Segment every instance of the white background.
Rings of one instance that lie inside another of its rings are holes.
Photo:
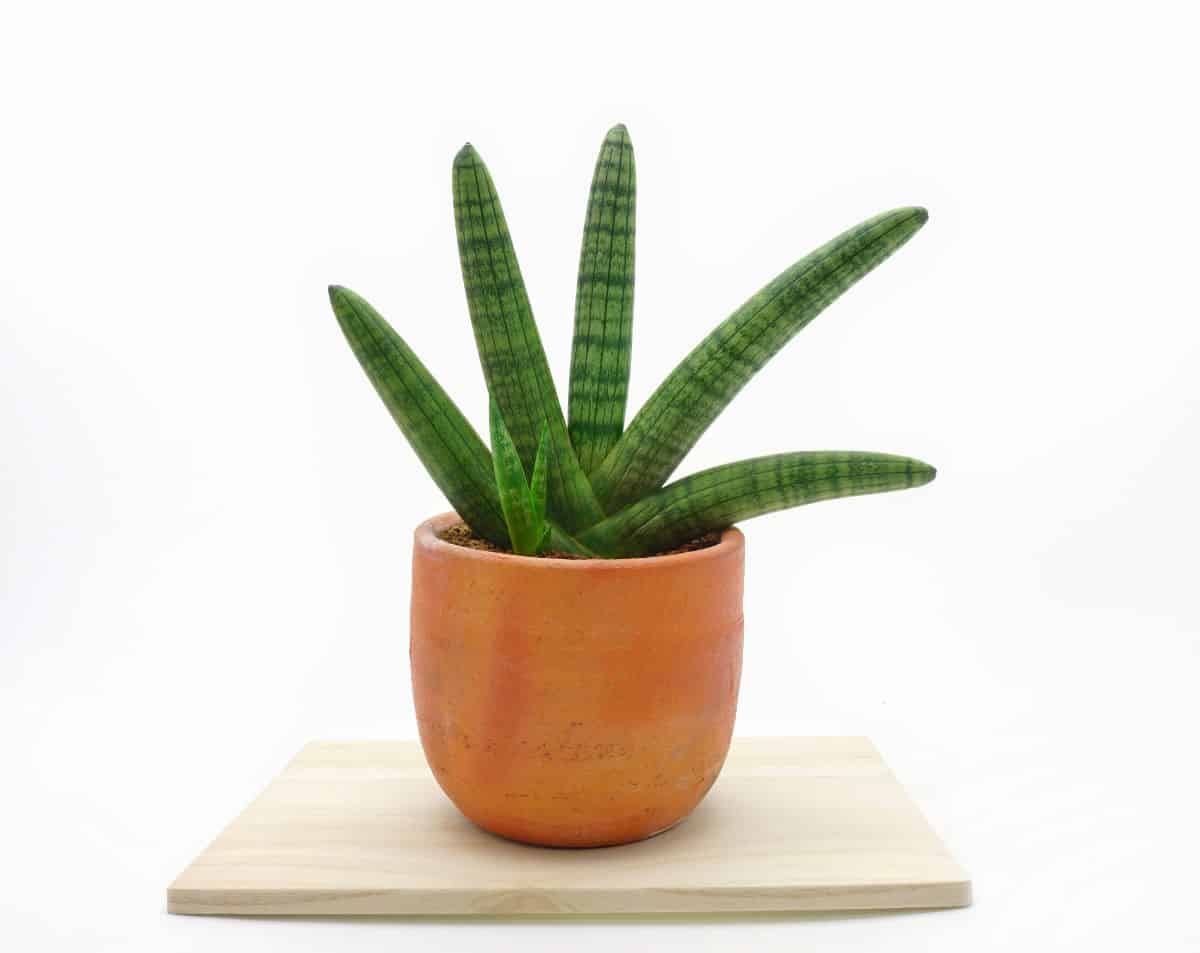
[[[612,949],[946,950],[1200,948],[1195,908],[1197,675],[1198,401],[1196,27],[1187,4],[724,4],[717,6],[522,4],[5,4],[0,22],[0,558],[0,933],[20,949]],[[787,347],[707,433],[683,470],[787,448],[852,448],[909,453],[937,464],[940,478],[926,490],[814,506],[750,523],[741,733],[868,733],[976,881],[974,908],[922,914],[578,923],[273,921],[178,918],[164,914],[164,886],[308,738],[413,737],[406,641],[410,529],[445,504],[373,394],[328,312],[326,283],[349,284],[388,315],[480,428],[486,407],[458,273],[449,188],[450,157],[470,138],[499,184],[554,372],[565,385],[580,229],[593,160],[606,128],[627,122],[639,162],[638,274],[631,404],[635,407],[713,324],[794,259],[861,219],[895,205],[926,204],[928,227]]]

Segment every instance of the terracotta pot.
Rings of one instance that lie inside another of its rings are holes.
[[[744,537],[736,528],[726,531],[718,545],[689,553],[640,559],[582,560],[531,558],[468,549],[439,539],[438,533],[459,520],[447,513],[417,527],[414,543],[410,649],[414,698],[424,753],[441,787],[457,807],[478,826],[504,837],[541,845],[584,847],[633,842],[667,829],[687,817],[715,781],[726,756],[732,732],[741,671]]]

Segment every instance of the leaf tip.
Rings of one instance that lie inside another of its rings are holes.
[[[478,152],[470,142],[466,142],[455,155],[453,165],[455,169],[465,168],[469,168],[479,164],[480,160]]]
[[[617,123],[609,129],[606,135],[607,140],[620,142],[628,142],[630,137],[625,123]]]
[[[331,307],[340,324],[344,327],[351,314],[356,310],[354,304],[356,295],[347,288],[339,285],[331,284],[328,288],[328,294]]]

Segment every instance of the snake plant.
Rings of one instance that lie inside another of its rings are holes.
[[[342,286],[329,288],[333,310],[350,345],[384,403],[437,484],[472,531],[496,545],[527,556],[547,551],[611,558],[653,555],[755,515],[821,500],[922,486],[935,477],[934,467],[914,459],[878,453],[829,451],[783,453],[722,465],[667,484],[672,473],[708,426],[761,367],[820,312],[915,234],[928,219],[924,208],[901,208],[867,219],[795,263],[744,303],[695,347],[625,426],[633,312],[636,179],[632,145],[624,125],[608,132],[596,163],[586,213],[578,276],[567,413],[563,414],[492,177],[473,146],[466,144],[454,159],[452,182],[459,252],[471,322],[490,399],[491,451],[408,345],[366,300]]]

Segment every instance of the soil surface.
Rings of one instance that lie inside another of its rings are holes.
[[[511,552],[473,533],[465,523],[456,523],[439,534],[439,538],[449,543],[477,550],[502,553]],[[674,548],[652,555],[672,555],[704,549],[717,544],[722,536],[719,532],[711,532]],[[562,552],[549,551],[539,554],[537,558],[580,559],[584,557]]]

